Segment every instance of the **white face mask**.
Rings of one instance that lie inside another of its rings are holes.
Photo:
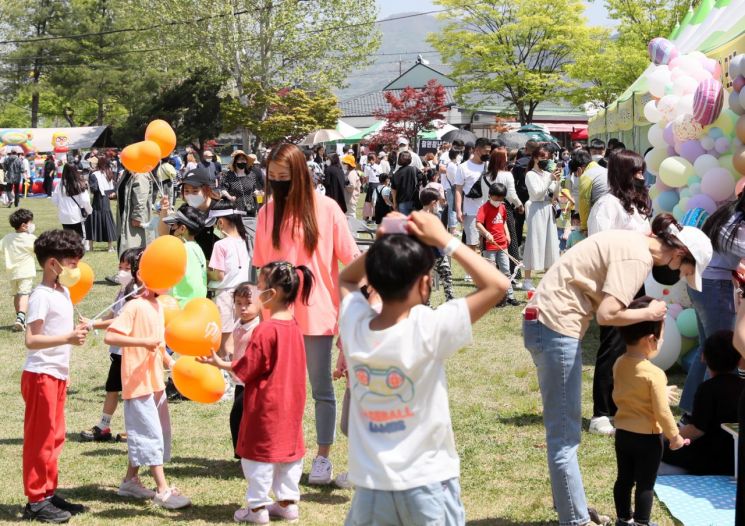
[[[205,201],[204,196],[200,193],[198,194],[193,194],[185,195],[185,199],[188,205],[192,207],[196,208],[202,205]]]
[[[122,288],[127,287],[132,280],[132,276],[131,271],[123,270],[119,270],[117,275],[118,277],[118,281]]]
[[[603,157],[602,155],[592,155],[591,157],[593,161],[597,162],[604,158]]]
[[[35,232],[36,226],[34,223],[29,223],[27,226],[27,233],[32,234]]]
[[[326,167],[327,166],[330,166],[331,164],[330,158],[329,160],[328,158],[325,162]]]
[[[490,199],[489,201],[491,205],[497,208],[501,206],[503,203],[503,201],[499,201]]]

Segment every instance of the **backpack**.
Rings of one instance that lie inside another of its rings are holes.
[[[21,175],[23,171],[23,165],[21,160],[17,157],[8,157],[5,162],[5,169],[9,183],[16,183],[20,182]]]

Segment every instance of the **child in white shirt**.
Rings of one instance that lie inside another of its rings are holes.
[[[438,217],[425,212],[414,212],[407,218],[397,213],[411,235],[395,234],[380,236],[368,251],[344,269],[339,277],[341,295],[340,332],[351,381],[351,399],[349,421],[349,481],[357,487],[346,524],[415,524],[421,515],[443,517],[446,525],[465,524],[465,514],[460,500],[459,465],[450,419],[444,360],[472,341],[471,325],[504,297],[509,283],[499,271],[447,233]],[[441,249],[447,257],[451,255],[473,276],[476,291],[466,297],[448,302],[433,311],[425,306],[431,291],[430,273],[435,257],[432,247]],[[358,289],[364,279],[376,290],[383,300],[380,314],[373,310]]]

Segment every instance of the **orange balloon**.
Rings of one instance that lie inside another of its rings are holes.
[[[154,169],[158,164],[161,158],[159,145],[155,142],[147,140],[132,144],[126,147],[121,151],[120,156],[121,162],[130,172],[137,173],[147,173]]]
[[[217,402],[225,392],[225,382],[219,369],[214,366],[197,362],[195,357],[189,356],[183,356],[177,360],[172,369],[172,378],[176,387],[181,394],[193,401],[206,404]]]
[[[187,303],[182,311],[176,315],[172,321],[167,325],[165,335],[166,345],[179,354],[193,356],[209,356],[213,350],[219,350],[221,341],[222,329],[220,314],[215,304],[206,298],[194,298]]]
[[[732,162],[733,166],[738,173],[745,175],[745,146],[738,146],[735,150],[732,156]]]
[[[736,123],[736,134],[738,138],[741,142],[745,143],[745,116],[740,116]]]
[[[164,312],[164,316],[165,326],[167,326],[181,311],[177,300],[169,295],[158,295],[157,300]]]
[[[171,126],[165,120],[156,119],[148,124],[145,134],[145,140],[154,142],[159,145],[161,159],[168,157],[175,148],[177,141],[175,133]]]
[[[94,273],[91,267],[86,263],[80,260],[77,267],[81,272],[79,281],[74,286],[69,288],[70,297],[73,304],[76,305],[81,302],[90,291],[93,285],[94,279]]]
[[[179,283],[185,274],[187,261],[187,253],[183,242],[174,236],[166,235],[157,238],[147,246],[140,260],[139,277],[147,288],[164,291]]]

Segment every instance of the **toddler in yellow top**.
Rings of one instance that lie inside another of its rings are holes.
[[[14,231],[4,236],[0,242],[3,254],[6,273],[14,300],[14,306],[16,314],[16,319],[12,329],[18,332],[26,329],[26,313],[36,271],[36,265],[34,257],[34,243],[37,238],[33,235],[35,228],[33,221],[33,213],[27,209],[19,208],[9,216],[9,222]]]
[[[615,418],[615,445],[618,473],[614,488],[614,495],[618,524],[649,525],[653,499],[653,490],[663,451],[662,433],[669,439],[671,449],[679,449],[690,442],[679,434],[667,397],[667,378],[662,370],[649,361],[657,355],[664,338],[662,321],[642,321],[634,324],[618,328],[627,347],[626,353],[617,360],[613,368],[614,382],[613,399],[618,408]],[[645,309],[654,299],[643,297],[632,302],[627,309]],[[636,484],[634,512],[631,506],[631,491]]]

